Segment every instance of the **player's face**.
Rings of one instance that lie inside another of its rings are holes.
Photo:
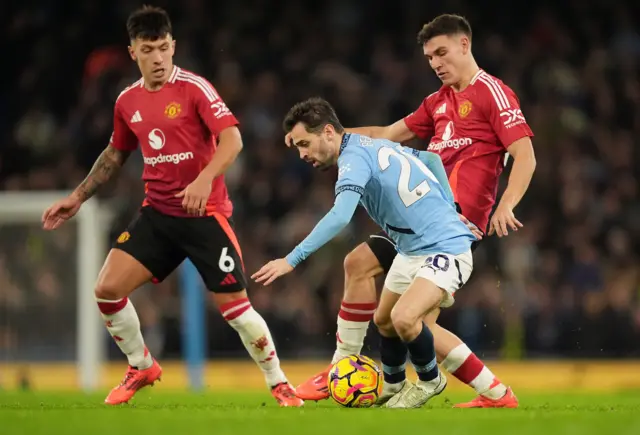
[[[313,133],[307,132],[303,124],[299,123],[291,130],[291,140],[298,151],[301,159],[311,164],[316,168],[322,170],[326,170],[336,163],[338,154],[339,144],[336,148],[335,142],[340,140],[340,136],[331,125],[326,125],[320,133]]]
[[[136,38],[129,47],[129,51],[132,59],[136,61],[146,82],[159,83],[163,83],[167,81],[172,71],[173,64],[172,60],[175,50],[175,42],[169,33],[165,37],[153,41]]]
[[[431,67],[445,85],[453,85],[457,83],[461,80],[461,74],[466,57],[470,49],[470,39],[465,35],[459,33],[454,35],[440,35],[433,38],[426,42],[423,47],[423,51],[428,60]]]

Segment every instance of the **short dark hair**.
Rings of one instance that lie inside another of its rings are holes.
[[[332,125],[338,133],[344,132],[344,128],[340,122],[334,109],[329,102],[319,97],[313,97],[296,104],[289,110],[283,122],[283,128],[285,133],[289,133],[298,123],[302,123],[306,131],[312,133],[319,133],[328,124]]]
[[[449,36],[461,33],[465,35],[471,40],[472,34],[472,29],[467,19],[459,15],[451,14],[444,14],[437,17],[430,22],[424,25],[418,34],[417,38],[418,44],[423,45],[433,38],[438,36],[445,35]]]
[[[127,20],[127,29],[130,40],[140,39],[153,41],[164,38],[169,34],[172,34],[172,25],[168,14],[163,8],[145,5],[130,14]]]

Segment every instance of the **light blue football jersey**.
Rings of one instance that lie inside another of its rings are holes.
[[[345,134],[341,146],[338,161],[338,180],[335,187],[336,195],[349,189],[361,194],[360,202],[374,221],[385,231],[396,244],[398,252],[405,255],[423,255],[435,253],[460,254],[469,250],[475,237],[460,219],[454,205],[447,197],[443,188],[426,165],[415,156],[417,152],[393,142],[382,139],[374,139],[356,134]]]

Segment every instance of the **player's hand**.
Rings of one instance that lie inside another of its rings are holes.
[[[275,281],[278,277],[282,276],[292,271],[293,267],[287,262],[285,258],[281,258],[276,260],[271,261],[263,266],[261,269],[254,273],[251,277],[253,279],[258,283],[263,282],[265,287]]]
[[[54,230],[61,226],[66,221],[72,218],[79,210],[82,204],[82,200],[73,194],[58,201],[44,211],[42,218],[42,222],[44,230]]]
[[[491,236],[495,233],[500,237],[507,236],[509,227],[513,231],[517,231],[518,229],[523,227],[523,224],[517,220],[512,210],[508,205],[500,204],[497,208],[490,221],[490,225],[488,234]]]
[[[204,177],[198,177],[183,190],[175,196],[179,198],[183,198],[182,206],[190,215],[199,216],[204,216],[206,211],[206,206],[212,190],[212,181]]]
[[[476,238],[478,240],[482,240],[483,236],[483,234],[481,230],[474,224],[461,214],[459,214],[459,219],[463,222]]]

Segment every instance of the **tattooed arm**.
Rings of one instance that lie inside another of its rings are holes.
[[[90,172],[83,182],[69,196],[58,201],[44,211],[42,218],[43,228],[47,230],[54,230],[77,214],[83,203],[93,196],[99,188],[115,176],[126,161],[132,151],[136,149],[138,145],[137,137],[129,127],[122,112],[122,100],[116,100],[114,107],[114,128],[108,145],[95,162]]]
[[[110,145],[99,156],[90,172],[83,182],[77,187],[71,195],[58,201],[44,211],[42,218],[43,228],[46,230],[55,230],[66,221],[76,215],[83,203],[95,194],[98,188],[114,177],[130,155],[131,151],[122,151]]]
[[[99,155],[90,172],[81,184],[74,190],[74,194],[80,201],[84,202],[93,196],[101,186],[107,182],[115,176],[126,161],[131,153],[131,151],[120,150],[110,145]]]

